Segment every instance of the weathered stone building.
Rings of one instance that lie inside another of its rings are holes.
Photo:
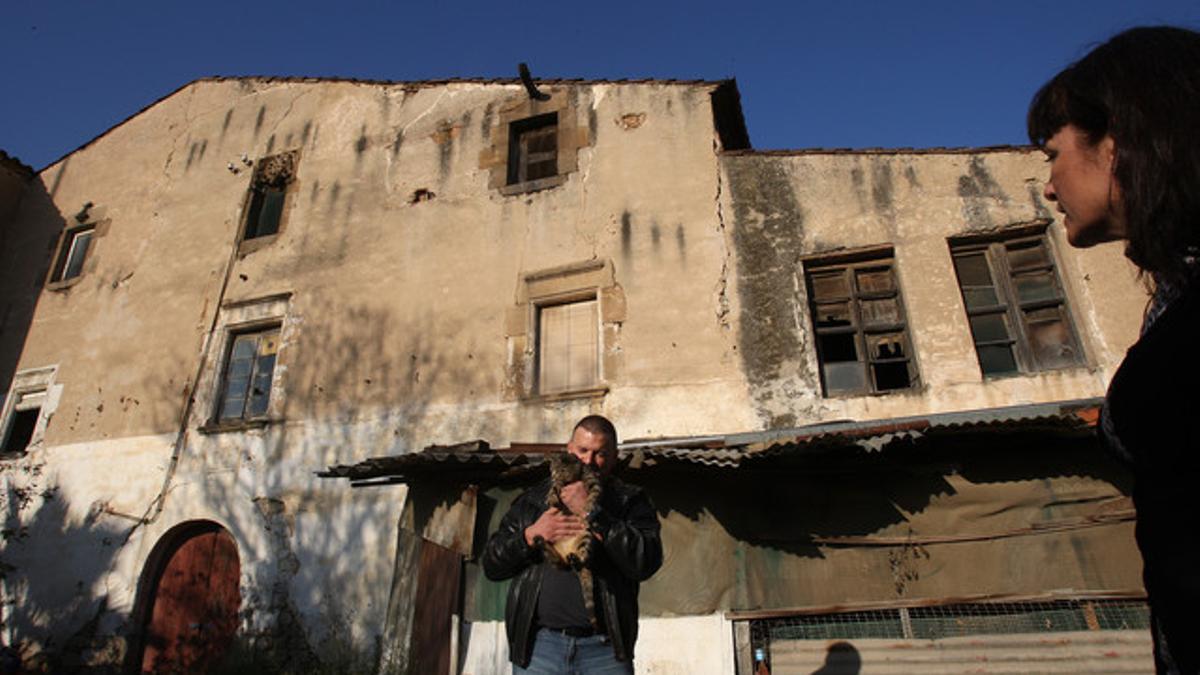
[[[512,80],[413,83],[274,78],[205,79],[186,85],[0,196],[14,214],[5,221],[5,259],[22,261],[5,280],[1,366],[11,361],[3,407],[5,633],[57,669],[106,662],[136,668],[157,658],[224,650],[232,633],[238,659],[398,669],[409,661],[404,531],[430,514],[404,516],[411,478],[355,490],[315,472],[482,438],[536,456],[532,444],[562,443],[572,423],[587,412],[601,412],[618,422],[632,463],[629,476],[650,487],[663,518],[668,563],[644,588],[639,670],[728,672],[745,665],[750,613],[957,597],[1136,594],[1141,584],[1120,470],[1109,465],[1086,436],[1088,417],[1125,349],[1133,341],[1145,295],[1115,245],[1077,252],[1065,245],[1061,226],[1043,199],[1040,154],[1031,149],[760,152],[751,150],[733,82],[538,81],[538,92]],[[480,535],[469,536],[455,652],[464,672],[487,672],[505,661],[497,619],[497,587],[480,579],[469,556]],[[156,633],[182,612],[173,596],[200,585],[227,619],[173,631],[178,644],[161,643]],[[464,517],[468,532],[500,517],[504,489],[493,507]],[[857,459],[856,442],[885,450],[896,439],[916,458],[883,452]],[[883,480],[875,456],[911,474]],[[806,460],[816,431],[833,450]],[[894,488],[886,516],[867,502]],[[455,474],[453,457],[422,476]],[[475,447],[475,457],[514,456]]]

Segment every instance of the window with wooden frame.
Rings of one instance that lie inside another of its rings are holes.
[[[69,280],[80,276],[95,232],[95,224],[89,224],[68,229],[65,233],[56,258],[51,277],[51,282],[60,282]]]
[[[293,182],[296,162],[296,153],[292,152],[259,159],[256,164],[248,196],[242,237],[243,241],[277,234],[282,226],[288,191]]]
[[[280,326],[272,326],[240,331],[231,333],[216,407],[215,422],[224,423],[265,418],[267,414],[280,336]]]
[[[595,388],[599,382],[599,325],[598,302],[594,297],[556,304],[541,305],[537,309],[537,392],[542,395],[579,391]]]
[[[558,174],[558,118],[557,111],[524,119],[513,121],[510,126],[509,139],[508,174],[507,185],[516,185],[553,177]]]
[[[1070,318],[1066,299],[1044,231],[1031,232],[1027,230],[983,239],[951,239],[950,247],[980,366],[985,378],[1069,367],[1083,364],[1083,355],[1079,340]]]
[[[894,272],[892,258],[888,255],[833,263],[819,260],[805,263],[807,287],[816,340],[824,395],[833,396],[880,393],[911,388],[917,385],[918,377],[912,354],[900,292]]]

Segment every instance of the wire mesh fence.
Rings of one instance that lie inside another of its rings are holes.
[[[771,642],[781,640],[838,640],[872,638],[911,639],[937,639],[976,635],[1071,632],[1076,631],[1130,630],[1149,629],[1149,608],[1144,600],[1065,599],[1061,600],[1021,602],[969,603],[933,606],[855,611],[816,615],[802,615],[751,621],[750,631],[752,647],[770,653]]]

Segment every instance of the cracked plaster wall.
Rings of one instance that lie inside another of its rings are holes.
[[[43,445],[5,466],[13,471],[39,463],[64,505],[51,526],[70,536],[23,542],[17,557],[31,587],[49,588],[57,577],[79,577],[77,591],[25,596],[29,615],[14,638],[54,643],[94,618],[97,598],[105,598],[102,632],[124,631],[143,566],[155,544],[176,525],[192,520],[217,521],[234,536],[242,562],[243,630],[248,636],[278,629],[278,616],[295,614],[311,649],[333,636],[371,650],[382,626],[403,488],[360,491],[312,476],[327,465],[481,437],[499,445],[514,441],[561,441],[579,415],[598,409],[620,421],[624,437],[735,432],[753,425],[727,320],[721,320],[723,269],[728,251],[719,220],[719,180],[708,85],[579,85],[567,91],[589,140],[578,152],[578,168],[558,188],[507,197],[490,188],[478,161],[506,100],[525,95],[520,86],[461,83],[431,87],[355,83],[227,80],[194,82],[38,174],[43,189],[22,204],[16,225],[56,227],[88,201],[103,209],[111,229],[93,243],[86,275],[64,291],[42,291],[17,369],[56,365],[62,400],[47,424]],[[505,399],[505,317],[516,302],[524,273],[593,259],[607,260],[625,299],[620,361],[604,397],[548,402]],[[224,330],[240,303],[280,296],[281,339],[270,425],[208,434]],[[271,242],[238,252],[237,245],[254,160],[289,150],[300,156],[283,229]],[[107,538],[111,552],[97,569],[72,561]],[[40,576],[38,569],[50,557],[73,569]],[[45,619],[79,599],[91,599],[56,622]],[[21,515],[31,523],[50,511]]]
[[[1048,231],[1088,362],[1083,367],[987,381],[980,374],[947,244],[947,237],[1051,218],[1053,206],[1040,197],[1047,168],[1036,150],[1016,148],[992,152],[797,153],[789,155],[723,155],[722,172],[726,185],[722,204],[735,262],[737,338],[746,379],[760,419],[769,427],[839,419],[872,419],[1100,396],[1126,348],[1134,340],[1145,295],[1117,244],[1081,251],[1067,246],[1060,220],[1055,220]],[[885,245],[891,245],[923,388],[902,393],[829,399],[822,397],[801,260],[808,256]]]

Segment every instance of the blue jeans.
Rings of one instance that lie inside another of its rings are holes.
[[[630,675],[634,672],[632,663],[617,661],[609,637],[602,635],[576,638],[551,630],[539,629],[536,635],[531,660],[528,669],[513,665],[513,675]]]

